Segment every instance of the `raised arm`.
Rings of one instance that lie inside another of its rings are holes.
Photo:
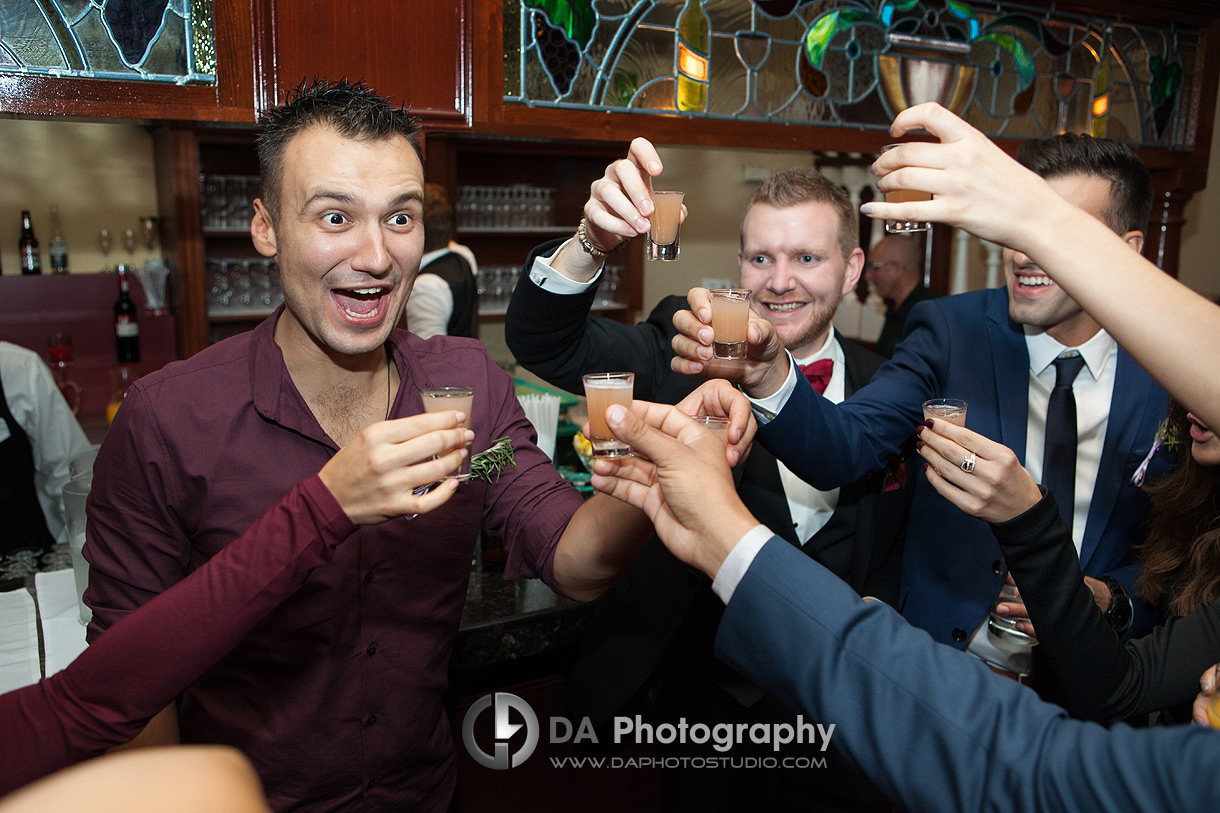
[[[1214,356],[1199,349],[1220,346],[1220,308],[1162,272],[1133,251],[1104,224],[1063,200],[1040,178],[1014,161],[974,128],[940,106],[930,102],[905,110],[897,116],[891,130],[897,137],[922,126],[940,139],[940,143],[914,142],[886,152],[874,165],[881,190],[914,189],[933,193],[932,201],[891,204],[872,202],[861,210],[877,218],[931,220],[956,226],[1026,253],[1119,342],[1168,392],[1209,425],[1220,425],[1220,365]]]
[[[631,414],[619,407],[607,414],[613,431],[654,461],[598,462],[595,486],[646,510],[672,553],[715,578],[714,590],[729,601],[717,637],[717,655],[746,677],[823,724],[836,723],[832,737],[885,792],[907,809],[932,811],[1120,809],[1154,811],[1195,811],[1220,800],[1213,762],[1220,757],[1220,737],[1197,727],[1138,731],[1121,726],[1113,730],[1065,718],[1063,712],[1012,681],[997,678],[976,658],[936,643],[883,604],[867,604],[816,562],[774,536],[764,544],[753,537],[758,529],[733,492],[727,469],[704,433],[671,408],[635,402]]]

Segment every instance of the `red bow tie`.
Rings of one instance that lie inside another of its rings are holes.
[[[832,374],[833,366],[833,359],[823,359],[807,365],[797,365],[815,390],[820,394],[824,394]]]

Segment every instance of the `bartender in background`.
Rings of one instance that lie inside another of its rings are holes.
[[[864,275],[875,291],[885,302],[887,309],[884,324],[874,349],[876,353],[887,359],[891,358],[895,348],[902,339],[907,317],[918,302],[933,298],[935,294],[924,286],[922,241],[916,237],[904,234],[891,234],[879,241],[870,251]]]
[[[69,478],[69,461],[89,451],[90,444],[57,387],[48,367],[35,352],[0,340],[0,530],[0,557],[27,549],[39,555],[48,551],[55,542],[67,542],[61,489]]]
[[[478,338],[478,304],[474,257],[468,248],[454,241],[454,211],[444,186],[426,182],[424,192],[424,253],[418,275],[405,309],[407,329],[424,339],[437,335],[445,335]]]

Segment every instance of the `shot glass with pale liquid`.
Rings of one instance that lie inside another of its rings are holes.
[[[431,413],[446,411],[456,411],[465,414],[464,428],[470,429],[474,390],[468,387],[438,387],[421,390],[424,412]],[[470,478],[469,463],[469,455],[467,455],[454,473],[447,477],[463,480]]]
[[[904,234],[927,231],[931,228],[931,223],[924,221],[887,221],[885,223],[885,232],[890,233]],[[885,193],[885,203],[900,203],[932,200],[932,194],[920,191],[903,189]],[[881,153],[901,145],[896,143],[882,147]]]
[[[713,434],[720,439],[723,444],[728,444],[729,419],[723,417],[699,415],[693,418],[694,421],[705,427]]]
[[[928,400],[923,403],[922,407],[925,420],[931,418],[942,420],[964,428],[967,410],[967,404],[964,400],[956,399],[942,398]]]
[[[712,326],[714,333],[713,358],[720,359],[742,360],[746,358],[750,289],[710,289],[711,303]]]
[[[1220,729],[1220,664],[1213,673],[1213,688],[1209,700],[1207,708],[1207,714],[1210,726],[1214,728]]]
[[[685,193],[678,191],[653,191],[651,198],[655,209],[649,220],[649,231],[647,245],[647,256],[649,260],[673,261],[678,259],[680,251],[679,236],[682,204]]]
[[[614,436],[607,425],[605,417],[606,410],[613,404],[619,404],[629,409],[633,398],[634,373],[628,372],[591,373],[582,376],[588,407],[590,440],[594,457],[612,457],[633,456],[633,452],[629,446]]]

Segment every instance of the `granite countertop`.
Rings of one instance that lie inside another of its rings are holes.
[[[541,581],[534,579],[505,580],[501,569],[489,567],[477,560],[472,569],[458,637],[452,659],[451,671],[459,671],[495,665],[527,656],[556,651],[577,644],[584,632],[592,605],[560,597]]]
[[[591,605],[562,598],[538,579],[505,580],[501,568],[489,567],[477,559],[472,566],[466,601],[450,668],[457,672],[498,665],[528,656],[555,652],[578,643],[587,623]],[[60,544],[39,558],[29,553],[0,558],[0,589],[27,588],[34,592],[34,572],[72,568],[67,545]]]

